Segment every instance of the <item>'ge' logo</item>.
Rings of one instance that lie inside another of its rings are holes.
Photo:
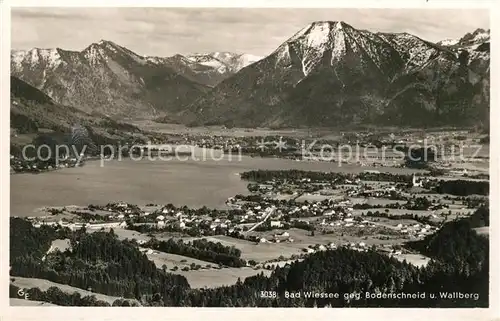
[[[29,294],[24,291],[23,289],[19,289],[17,293],[19,297],[20,297],[26,300],[29,300]]]

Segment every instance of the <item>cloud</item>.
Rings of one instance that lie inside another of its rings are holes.
[[[311,22],[319,20],[342,20],[359,29],[386,32],[409,32],[427,40],[434,41],[450,38],[458,38],[478,28],[489,28],[489,14],[487,10],[473,9],[462,10],[452,9],[304,9],[279,8],[277,9],[235,8],[12,8],[12,47],[18,49],[27,49],[33,47],[58,47],[73,50],[81,50],[93,42],[103,39],[111,40],[140,54],[163,56],[168,56],[178,53],[184,54],[196,52],[225,51],[243,52],[264,55],[271,53],[284,41]]]

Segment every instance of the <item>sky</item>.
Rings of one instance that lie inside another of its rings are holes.
[[[490,29],[489,12],[485,9],[347,9],[335,8],[315,9],[267,8],[263,9],[253,8],[46,8],[12,8],[11,29],[12,49],[51,48],[61,48],[69,50],[82,50],[89,45],[102,39],[112,41],[141,55],[156,56],[170,56],[176,54],[204,53],[218,51],[246,53],[262,56],[270,54],[281,44],[298,31],[314,21],[326,20],[343,21],[358,29],[364,29],[376,32],[408,32],[429,41],[460,38],[465,34],[479,28]]]

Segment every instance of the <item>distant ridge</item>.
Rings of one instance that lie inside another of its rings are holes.
[[[11,56],[11,73],[44,93],[57,104],[72,106],[87,113],[97,112],[113,118],[132,119],[152,118],[164,122],[178,122],[190,125],[219,125],[249,127],[330,127],[366,125],[412,126],[416,127],[489,125],[489,98],[490,30],[478,29],[459,39],[449,39],[434,43],[407,33],[377,33],[357,29],[343,21],[317,21],[306,26],[292,36],[267,57],[221,52],[163,57],[144,57],[110,41],[102,40],[89,46],[80,52],[60,49],[34,49],[27,51],[12,51]]]
[[[291,127],[302,126],[348,126],[360,124],[407,126],[466,125],[488,124],[489,120],[489,38],[479,36],[482,32],[476,32],[463,38],[478,41],[472,46],[450,47],[433,43],[407,33],[376,33],[357,29],[342,21],[318,21],[306,26],[282,44],[269,56],[241,70],[235,75],[219,84],[212,90],[195,101],[182,113],[183,121],[196,125],[208,125],[213,124],[248,127],[265,126]]]

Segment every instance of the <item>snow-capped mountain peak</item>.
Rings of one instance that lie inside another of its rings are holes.
[[[480,42],[489,41],[490,39],[490,30],[485,30],[481,28],[477,29],[476,29],[472,35],[472,39],[471,40],[475,42]]]
[[[171,110],[190,102],[209,88],[184,76],[184,73],[173,68],[168,61],[159,59],[158,64],[150,63],[146,57],[140,56],[132,51],[111,41],[102,40],[91,44],[79,52],[59,49],[32,49],[26,52],[20,51],[11,53],[11,74],[15,76],[44,92],[55,101],[62,104],[76,107],[88,112],[95,110],[106,114],[130,117],[138,115],[154,116],[161,110]]]
[[[350,26],[344,22],[340,21],[315,21],[300,30],[286,42],[292,42],[304,36],[308,35],[309,38],[316,40],[322,40],[330,34],[334,30],[340,30],[344,28],[349,28]]]
[[[488,75],[482,70],[490,63],[487,43],[476,49],[481,54],[464,68],[467,57],[453,48],[446,48],[408,33],[383,33],[357,29],[342,21],[316,21],[299,30],[268,56],[260,61],[243,69],[194,102],[189,108],[202,124],[220,123],[235,126],[299,126],[324,124],[330,126],[342,125],[346,123],[361,123],[386,122],[427,124],[431,119],[437,123],[466,121],[473,121],[470,115],[481,122],[488,99],[488,92],[482,86],[488,83]],[[481,31],[470,38],[486,38]],[[472,105],[477,106],[478,113],[472,109]],[[468,84],[471,75],[476,79]],[[462,107],[456,107],[458,100]]]
[[[195,54],[186,56],[179,54],[169,57],[159,57],[143,55],[139,55],[129,49],[109,40],[102,39],[89,45],[81,51],[70,51],[59,49],[44,49],[34,48],[30,50],[11,50],[11,67],[14,72],[19,73],[23,70],[40,68],[47,71],[54,70],[61,64],[81,64],[95,68],[103,69],[111,68],[117,72],[120,68],[123,72],[130,64],[151,65],[161,68],[165,67],[170,68],[189,79],[202,85],[213,86],[247,66],[261,59],[262,57],[246,54],[240,54],[229,52],[213,52],[206,54]],[[45,72],[41,81],[35,84],[44,83],[50,73]],[[120,71],[120,75],[126,75]]]
[[[213,57],[222,61],[226,61],[235,57],[239,55],[234,53],[228,52],[212,52],[207,54],[212,57]]]
[[[459,40],[457,44],[459,46],[468,46],[479,45],[483,43],[491,41],[490,40],[490,29],[487,30],[480,28],[471,33],[468,33],[465,35],[460,39]]]
[[[192,62],[196,63],[213,68],[218,72],[222,74],[228,72],[229,68],[226,64],[215,57],[210,55],[211,54],[203,54],[197,53],[186,57]]]
[[[279,55],[278,64],[286,66],[294,65],[301,68],[304,76],[308,75],[313,71],[325,65],[332,67],[336,66],[340,63],[352,64],[357,61],[358,68],[374,68],[383,73],[391,68],[386,68],[388,57],[397,53],[397,47],[403,47],[398,42],[424,42],[417,38],[403,34],[397,35],[391,34],[391,39],[386,39],[384,35],[372,33],[364,30],[358,30],[343,21],[318,21],[310,24],[294,35],[284,43],[273,53]]]
[[[442,46],[449,47],[462,47],[460,48],[475,46],[485,43],[490,41],[490,29],[487,30],[480,28],[473,31],[475,32],[465,34],[462,38],[458,39],[448,39],[437,42],[437,44]]]
[[[129,54],[132,53],[132,52],[125,48],[111,41],[105,40],[100,40],[99,42],[95,43],[93,43],[87,47],[84,51],[88,51],[86,50],[93,51],[98,51],[102,53],[103,53],[107,50],[113,53],[125,53]]]
[[[12,68],[16,69],[21,68],[23,64],[29,65],[34,67],[42,65],[48,68],[55,68],[60,65],[63,61],[58,48],[50,49],[33,48],[29,50],[13,50],[11,53]]]
[[[248,54],[240,54],[229,52],[212,52],[207,54],[198,53],[186,56],[191,60],[198,63],[203,65],[210,66],[217,69],[220,73],[224,73],[229,72],[234,73],[247,66],[258,61],[264,57]]]
[[[459,39],[447,39],[437,42],[438,45],[445,46],[451,46],[455,45],[459,43]]]
[[[113,44],[114,44],[113,42],[106,40],[102,39],[96,44],[100,45]]]

